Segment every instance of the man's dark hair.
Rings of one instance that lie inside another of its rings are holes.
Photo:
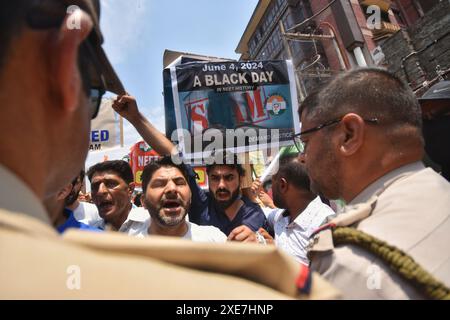
[[[298,154],[290,154],[288,155],[282,155],[279,160],[279,168],[277,174],[276,172],[276,177],[283,178],[287,181],[292,184],[296,187],[300,189],[310,190],[310,180],[307,173],[305,169],[298,159]]]
[[[422,126],[421,110],[418,102],[412,90],[401,80],[393,74],[385,70],[377,68],[362,68],[347,72],[337,77],[319,91],[314,93],[303,102],[300,107],[299,112],[300,117],[304,114],[310,118],[314,118],[321,122],[333,120],[338,118],[350,112],[354,112],[365,118],[377,118],[381,124],[391,124],[396,126],[407,125],[414,127],[421,130]]]
[[[143,193],[145,194],[148,185],[154,173],[159,169],[163,167],[174,167],[178,169],[182,174],[188,182],[188,175],[186,166],[183,163],[179,164],[175,164],[172,160],[171,156],[165,156],[160,158],[159,158],[152,161],[146,165],[141,176]]]
[[[240,177],[246,176],[245,175],[245,170],[239,162],[236,154],[228,152],[218,152],[213,154],[212,154],[209,160],[209,164],[206,165],[206,171],[208,175],[209,175],[211,171],[215,166],[219,165],[223,165],[231,168],[236,169]]]
[[[105,172],[110,171],[116,173],[120,177],[128,184],[134,181],[132,170],[130,166],[126,161],[120,160],[115,160],[111,161],[107,161],[98,163],[91,167],[89,169],[87,174],[90,181],[92,181],[93,174],[100,172]]]

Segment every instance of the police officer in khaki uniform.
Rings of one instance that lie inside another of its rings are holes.
[[[312,290],[308,297],[308,271],[273,248],[263,248],[240,244],[226,244],[217,247],[186,242],[181,240],[152,238],[141,240],[114,233],[92,234],[73,231],[61,238],[52,227],[57,219],[55,215],[45,212],[43,204],[45,199],[53,196],[80,171],[87,154],[91,118],[96,115],[104,89],[119,94],[126,93],[101,47],[102,37],[99,28],[99,1],[79,0],[19,0],[2,3],[0,13],[0,100],[2,104],[2,115],[0,119],[0,298],[61,299],[65,298],[190,299],[281,299],[304,297],[327,298],[336,296],[336,291],[313,275]],[[253,261],[261,262],[254,269]]]
[[[343,292],[345,299],[389,299],[450,298],[448,287],[450,283],[450,252],[447,247],[450,242],[450,184],[437,173],[423,165],[424,148],[420,107],[412,91],[395,76],[386,71],[378,69],[357,69],[337,77],[322,89],[306,98],[299,110],[303,131],[294,138],[311,180],[312,189],[330,199],[340,199],[348,203],[341,214],[315,233],[311,242],[309,252],[312,270],[316,270]]]

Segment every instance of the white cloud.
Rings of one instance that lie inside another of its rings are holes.
[[[102,11],[101,14],[101,27],[105,40],[104,46],[110,60],[113,65],[122,63],[127,57],[127,53],[131,52],[140,43],[139,39],[144,31],[145,19],[148,9],[148,2],[141,0],[101,0]]]
[[[165,133],[165,118],[164,107],[162,106],[157,106],[155,107],[147,108],[144,112],[145,115],[154,126],[160,131],[164,133]]]

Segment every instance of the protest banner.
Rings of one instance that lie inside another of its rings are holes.
[[[272,143],[276,142],[278,147],[292,144],[293,134],[301,131],[297,111],[298,107],[294,71],[291,61],[275,60],[273,61],[249,61],[191,62],[172,65],[164,71],[164,83],[166,130],[166,135],[177,142],[185,158],[205,158],[202,152],[223,149],[235,152],[246,152],[270,148]]]
[[[203,189],[208,189],[209,184],[208,183],[208,178],[206,170],[206,167],[200,166],[202,167],[194,167],[193,169],[196,174],[196,181],[199,187],[200,187]]]
[[[133,173],[134,181],[137,187],[141,187],[142,183],[142,179],[141,178],[144,167],[150,162],[154,159],[159,158],[159,154],[154,150],[146,143],[144,141],[140,141],[132,146],[130,150],[129,157],[129,162]]]
[[[91,152],[99,152],[114,148],[121,147],[121,138],[122,132],[120,124],[120,116],[114,112],[112,107],[113,99],[109,98],[103,98],[97,117],[91,121],[90,145],[89,150]]]

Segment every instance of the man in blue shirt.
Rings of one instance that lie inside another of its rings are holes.
[[[189,175],[189,183],[192,193],[192,203],[189,218],[192,222],[201,225],[212,225],[218,228],[228,236],[234,229],[244,225],[248,227],[255,233],[260,227],[265,227],[266,221],[265,215],[259,205],[252,202],[245,196],[241,195],[240,182],[245,173],[241,165],[237,161],[237,156],[229,154],[222,154],[216,157],[217,162],[207,166],[207,172],[209,184],[209,191],[207,192],[201,189],[196,183],[194,171],[191,168]],[[227,161],[227,156],[232,158]]]
[[[48,212],[54,217],[54,226],[57,230],[61,234],[70,228],[81,229],[89,231],[102,231],[100,228],[92,227],[76,220],[73,211],[64,207],[73,203],[75,199],[73,195],[74,195],[73,190],[78,181],[79,177],[78,175],[72,182],[64,186],[59,192],[45,200],[45,206]]]
[[[73,213],[70,209],[64,208],[63,216],[67,219],[62,225],[57,226],[57,231],[61,234],[65,232],[66,230],[71,228],[97,232],[104,231],[98,228],[94,227],[93,227],[83,223],[76,220]]]

